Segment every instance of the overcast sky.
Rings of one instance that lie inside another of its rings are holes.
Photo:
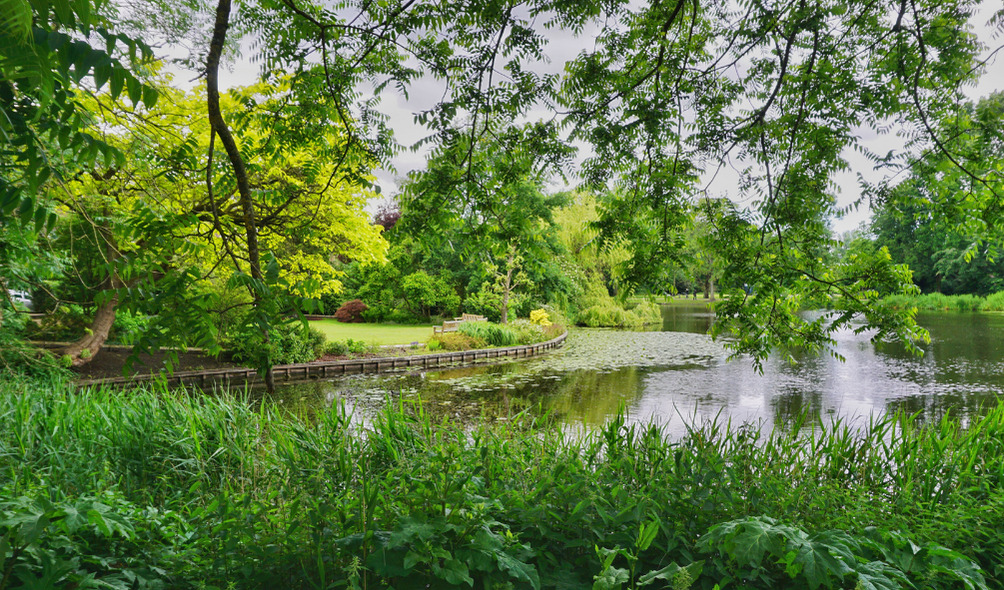
[[[405,146],[411,145],[427,134],[427,130],[414,122],[415,113],[431,105],[442,97],[442,83],[431,78],[416,82],[409,90],[409,100],[396,93],[387,92],[382,99],[382,111],[388,115],[398,141]],[[552,29],[547,31],[549,42],[547,51],[552,63],[535,66],[538,71],[561,72],[564,63],[575,57],[580,51],[591,47],[595,29],[586,31],[578,38],[567,32]],[[845,208],[860,197],[858,173],[871,182],[881,180],[884,172],[874,170],[872,163],[856,152],[845,154],[852,167],[852,171],[840,174],[835,179],[839,187],[838,205]],[[424,168],[426,152],[403,150],[391,161],[395,171],[383,167],[375,172],[384,196],[392,196],[398,192],[400,179],[409,172]],[[978,85],[966,88],[966,94],[974,100],[1004,88],[1004,56],[997,54],[989,58],[985,74]],[[883,153],[903,148],[905,139],[893,133],[879,134],[873,130],[863,128],[859,131],[863,146],[875,153]],[[246,50],[244,56],[227,71],[221,71],[221,86],[225,88],[253,83],[257,74],[257,67],[248,62]],[[707,184],[709,195],[726,196],[742,204],[748,204],[748,199],[738,192],[735,173],[731,175],[726,167]],[[1004,42],[988,24],[994,2],[988,1],[974,20],[979,25],[974,29],[987,48],[986,57]],[[853,230],[868,219],[871,212],[865,202],[861,207],[841,218],[833,220],[832,227],[838,233]],[[545,110],[530,114],[531,119],[550,116]],[[585,149],[580,149],[579,161],[589,154]],[[555,183],[552,189],[575,188]],[[185,73],[175,77],[184,84]]]

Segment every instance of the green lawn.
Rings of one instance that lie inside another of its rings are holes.
[[[350,339],[374,345],[407,344],[414,342],[425,342],[433,335],[432,327],[427,325],[408,325],[365,323],[343,323],[330,319],[309,322],[311,327],[319,330],[324,333],[328,341],[343,341]]]

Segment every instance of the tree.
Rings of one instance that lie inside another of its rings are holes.
[[[726,344],[737,352],[749,352],[757,364],[776,346],[825,346],[832,343],[831,334],[862,313],[878,330],[876,338],[896,337],[910,343],[924,334],[907,314],[890,313],[876,303],[880,294],[912,290],[908,272],[883,255],[860,259],[853,265],[830,268],[821,261],[830,243],[827,219],[836,213],[833,174],[846,168],[847,150],[862,149],[859,128],[877,128],[892,117],[935,142],[940,152],[952,152],[931,124],[957,105],[960,85],[977,75],[979,45],[967,26],[974,2],[853,3],[834,2],[702,3],[682,1],[614,6],[615,23],[602,31],[595,46],[571,63],[562,98],[577,126],[576,136],[592,142],[597,155],[587,163],[587,177],[595,183],[617,182],[621,188],[600,221],[607,232],[631,236],[631,250],[647,253],[656,264],[672,256],[673,243],[686,222],[687,203],[704,197],[700,180],[727,166],[738,170],[740,194],[753,205],[715,218],[717,259],[725,261],[722,280],[733,285],[749,284],[756,296],[734,288],[717,308],[716,333],[733,336]],[[803,319],[796,313],[803,302],[833,304],[822,320]],[[643,278],[652,271],[641,265],[633,275]]]
[[[884,336],[908,340],[921,334],[910,317],[876,306],[877,293],[911,289],[907,273],[883,255],[833,270],[820,261],[831,244],[826,221],[835,212],[833,175],[847,166],[844,153],[861,146],[859,129],[897,120],[932,143],[932,149],[992,196],[1000,193],[987,176],[966,166],[937,124],[959,103],[959,87],[979,73],[978,44],[967,25],[976,0],[854,3],[825,0],[741,4],[684,0],[639,4],[625,1],[564,3],[479,0],[462,4],[391,0],[380,2],[350,0],[335,7],[301,0],[262,0],[244,4],[236,28],[254,33],[264,81],[290,75],[293,92],[325,97],[326,107],[345,134],[343,153],[368,153],[370,162],[386,157],[395,146],[379,110],[379,93],[396,88],[406,91],[424,74],[442,83],[443,93],[416,116],[429,127],[443,181],[456,186],[464,174],[472,191],[482,170],[505,177],[505,168],[491,164],[480,144],[507,135],[506,126],[525,119],[531,108],[542,107],[566,118],[574,138],[589,141],[596,151],[584,174],[592,183],[613,190],[599,221],[605,237],[624,236],[634,256],[625,278],[651,284],[669,280],[689,204],[704,197],[702,183],[719,166],[739,169],[739,192],[749,205],[715,219],[716,259],[727,261],[722,281],[731,285],[751,283],[755,298],[734,288],[725,297],[715,329],[737,336],[729,345],[761,359],[772,347],[789,344],[826,345],[829,334],[863,312]],[[215,135],[224,145],[243,216],[241,247],[246,285],[263,310],[279,290],[268,287],[257,242],[253,202],[244,157],[219,106],[216,71],[232,26],[229,0],[218,1],[206,63],[209,115]],[[547,58],[543,29],[579,32],[596,23],[605,23],[595,42],[567,66],[562,80],[537,66]],[[87,33],[76,19],[90,3],[72,0],[36,16],[43,34],[65,27]],[[79,50],[56,64],[47,52],[37,63],[59,81],[89,67],[90,51]],[[829,300],[836,308],[817,325],[795,314],[800,302]],[[113,68],[109,80],[137,101],[148,97],[141,83]],[[492,214],[517,193],[489,190],[479,209]],[[24,84],[27,103],[36,107],[59,103],[58,91],[32,91]],[[22,186],[46,182],[28,155],[18,160],[18,170],[30,171]],[[557,153],[545,142],[518,147],[516,163],[526,159],[521,152]],[[500,261],[511,246],[499,233],[492,259]],[[464,194],[450,189],[440,194],[462,210]],[[348,179],[355,173],[335,156],[333,169]],[[86,160],[101,149],[73,148]],[[267,333],[268,313],[256,320]],[[992,208],[993,198],[975,206]],[[14,135],[31,139],[31,130]]]
[[[1001,223],[1001,198],[1004,194],[1004,134],[1001,124],[1004,119],[1004,93],[997,92],[974,103],[965,102],[938,123],[937,134],[947,152],[928,144],[918,156],[890,163],[908,174],[905,179],[873,186],[876,211],[872,224],[877,243],[887,247],[895,260],[908,264],[913,271],[915,283],[924,291],[988,294],[1001,288],[1004,271],[999,255],[1004,233]]]
[[[75,252],[75,282],[85,286],[82,303],[89,303],[96,288],[94,322],[85,337],[65,351],[74,364],[86,362],[98,352],[120,307],[155,317],[149,334],[139,342],[142,347],[195,344],[213,351],[220,346],[213,313],[220,283],[247,270],[240,197],[225,173],[211,163],[221,155],[212,153],[206,162],[200,157],[213,143],[209,124],[187,116],[205,99],[200,91],[186,95],[166,88],[159,108],[137,110],[126,108],[103,95],[94,110],[103,114],[104,141],[130,155],[123,166],[79,176],[59,200],[64,219],[60,226],[66,249]],[[336,126],[308,133],[290,124],[303,114],[298,104],[289,100],[289,86],[258,85],[233,90],[221,99],[221,108],[238,123],[235,135],[253,162],[247,167],[249,187],[258,194],[252,211],[261,245],[275,271],[266,288],[278,290],[274,312],[277,319],[290,312],[294,300],[313,299],[342,288],[333,262],[339,257],[381,261],[387,246],[362,209],[370,193],[332,173],[325,154],[340,144]],[[216,190],[206,190],[206,178]]]
[[[466,257],[478,260],[500,287],[499,315],[503,324],[507,322],[510,296],[520,266],[540,267],[557,245],[553,219],[554,210],[564,204],[564,195],[544,195],[543,186],[548,174],[559,170],[572,152],[558,140],[556,127],[540,123],[520,127],[509,126],[497,131],[488,125],[483,136],[473,145],[468,135],[458,133],[432,157],[425,172],[414,175],[401,196],[402,223],[406,231],[430,233],[441,240],[462,237]]]
[[[151,57],[150,49],[139,40],[115,33],[110,22],[87,0],[75,0],[54,4],[21,0],[2,0],[0,6],[0,103],[0,227],[19,223],[23,229],[33,222],[34,231],[6,230],[4,277],[0,275],[0,283],[34,281],[33,273],[14,271],[10,263],[34,252],[37,233],[54,225],[56,217],[45,195],[49,188],[98,162],[120,162],[124,154],[92,136],[91,120],[79,100],[87,76],[98,90],[107,85],[110,93],[117,96],[124,92],[134,104],[154,104],[158,93],[134,74],[134,70]]]

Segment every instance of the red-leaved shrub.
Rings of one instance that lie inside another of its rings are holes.
[[[359,299],[355,299],[344,303],[334,314],[337,320],[344,323],[363,323],[362,313],[369,307]]]

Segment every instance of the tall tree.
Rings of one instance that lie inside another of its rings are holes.
[[[556,127],[537,122],[523,127],[507,126],[498,131],[490,130],[472,145],[468,134],[458,133],[430,159],[427,170],[414,175],[401,196],[402,230],[429,232],[440,239],[429,240],[431,244],[460,239],[468,259],[478,260],[484,269],[490,269],[491,282],[498,283],[500,294],[499,313],[502,323],[507,323],[509,299],[521,266],[541,266],[553,253],[557,243],[553,217],[555,209],[565,204],[565,195],[545,195],[543,188],[549,174],[557,172],[572,152],[558,139]]]
[[[967,24],[977,0],[848,3],[837,0],[737,3],[723,1],[573,2],[478,0],[466,3],[350,0],[333,6],[305,0],[263,0],[245,3],[237,19],[231,19],[230,0],[218,1],[205,72],[212,87],[232,20],[244,31],[253,32],[264,78],[289,75],[324,94],[347,137],[344,150],[355,145],[380,161],[394,148],[376,97],[388,89],[408,90],[424,75],[442,83],[442,93],[416,115],[441,151],[451,149],[463,135],[468,147],[452,165],[458,170],[475,168],[479,142],[493,133],[495,122],[522,120],[530,108],[562,105],[579,138],[593,143],[596,155],[586,164],[587,179],[617,189],[600,222],[606,232],[627,235],[637,255],[632,274],[641,280],[660,277],[678,242],[689,202],[703,197],[702,181],[718,167],[738,168],[740,195],[752,204],[716,219],[718,259],[727,261],[726,284],[751,283],[755,297],[736,291],[727,294],[716,328],[737,336],[729,344],[760,359],[774,346],[788,344],[825,345],[829,334],[863,312],[886,335],[909,339],[920,334],[911,318],[874,306],[877,292],[910,288],[907,273],[881,255],[851,267],[829,268],[820,261],[829,241],[826,219],[835,213],[833,175],[846,167],[846,150],[862,149],[859,130],[898,120],[931,141],[933,148],[976,183],[990,185],[986,177],[964,165],[936,123],[958,103],[960,86],[979,72],[978,45]],[[216,136],[225,146],[246,217],[247,285],[263,287],[261,254],[254,254],[253,193],[246,190],[240,148],[226,139],[228,123],[210,97],[207,102]],[[110,65],[111,74],[89,63],[91,53],[80,48],[56,63],[46,51],[39,66],[58,80],[92,70],[137,101],[148,97],[140,82]],[[602,24],[595,43],[569,65],[560,93],[553,91],[558,77],[545,71],[546,29],[575,35]],[[83,32],[87,1],[68,0],[36,14],[48,46],[80,47],[69,37],[47,36],[63,27]],[[836,309],[817,324],[795,314],[801,301],[829,299]],[[20,90],[34,109],[61,101],[59,90],[33,91],[27,81]],[[30,171],[21,187],[45,181],[43,167],[26,152],[16,169]],[[75,152],[88,158],[100,151],[81,138]],[[27,72],[6,67],[11,81]],[[263,304],[272,294],[258,287]],[[24,0],[2,0],[23,7]]]
[[[880,245],[887,246],[895,260],[908,264],[914,273],[914,281],[925,291],[986,294],[1002,288],[1001,248],[1004,244],[1004,228],[1001,223],[1004,178],[1004,92],[996,92],[974,103],[964,102],[936,123],[940,147],[932,142],[922,142],[919,155],[907,155],[888,163],[906,174],[873,187],[875,212],[872,228]]]
[[[604,28],[595,46],[571,63],[562,98],[577,125],[577,136],[592,141],[597,155],[587,163],[587,177],[596,182],[616,181],[623,187],[602,223],[613,228],[620,225],[654,243],[631,248],[668,252],[685,221],[687,203],[703,197],[702,181],[730,167],[737,172],[740,196],[752,205],[721,216],[716,222],[718,258],[727,261],[724,280],[735,285],[750,284],[755,297],[735,288],[717,308],[716,333],[734,336],[726,344],[738,352],[749,352],[758,364],[772,348],[784,345],[826,346],[833,331],[849,325],[852,317],[863,313],[878,330],[876,338],[897,337],[909,343],[924,334],[908,315],[889,313],[876,304],[878,294],[913,289],[906,271],[880,255],[854,265],[829,268],[822,260],[829,243],[828,218],[836,213],[834,175],[848,166],[845,156],[852,149],[863,150],[860,128],[879,128],[892,118],[932,140],[944,154],[952,151],[933,124],[960,101],[960,86],[979,74],[979,43],[970,31],[969,19],[977,3],[969,0],[861,3],[824,0],[744,3],[678,1],[613,6],[615,25]],[[797,315],[802,303],[824,300],[834,305],[819,321]]]

